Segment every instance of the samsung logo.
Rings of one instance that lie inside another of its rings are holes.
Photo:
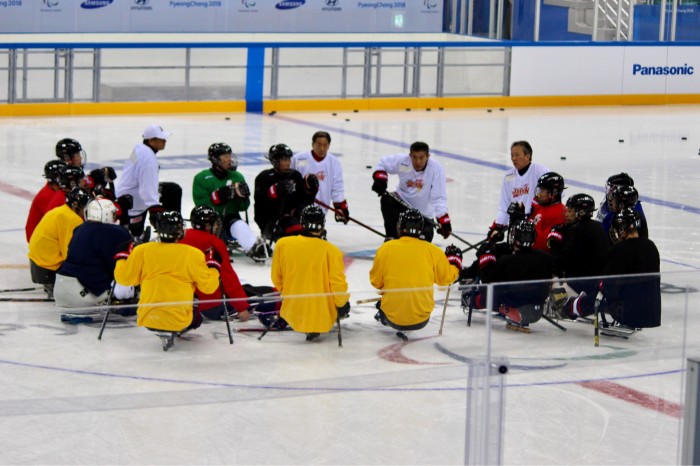
[[[284,0],[275,5],[275,8],[281,10],[287,10],[297,8],[304,5],[306,0]]]
[[[86,0],[81,3],[81,8],[86,9],[95,9],[105,7],[113,3],[113,0]]]
[[[640,64],[633,64],[633,75],[652,76],[679,75],[694,75],[694,67],[687,64],[680,66],[644,66]]]

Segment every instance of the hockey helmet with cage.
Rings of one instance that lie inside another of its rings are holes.
[[[596,209],[594,199],[589,195],[581,193],[580,194],[576,194],[567,199],[566,205],[567,209],[572,209],[575,213],[577,221],[586,218],[591,218],[593,213]]]
[[[637,204],[639,196],[637,189],[633,186],[625,185],[615,185],[612,189],[612,199],[615,204],[616,210],[620,210],[626,208],[632,208]]]
[[[87,156],[81,145],[77,140],[70,138],[63,138],[57,142],[55,149],[56,158],[57,157],[68,164],[75,154],[80,154],[82,158],[82,167],[87,161]]]
[[[544,189],[549,191],[551,195],[560,200],[562,193],[565,188],[565,184],[562,176],[555,172],[548,172],[539,177],[537,184],[537,190]]]
[[[91,197],[87,190],[80,187],[75,187],[65,194],[66,200],[66,204],[70,207],[75,211],[83,208],[87,205],[91,198]]]
[[[301,211],[300,221],[302,228],[305,232],[314,233],[323,232],[325,224],[325,215],[321,208],[315,205],[308,205]]]
[[[159,214],[157,222],[157,232],[162,243],[172,243],[178,241],[184,237],[184,222],[180,213],[176,211],[166,211]]]
[[[516,224],[511,226],[509,234],[509,238],[512,245],[522,249],[527,248],[531,248],[535,242],[536,234],[535,224],[527,220],[519,220]]]
[[[85,220],[90,221],[108,224],[115,224],[118,219],[118,210],[113,201],[103,197],[99,197],[88,202],[85,213]]]
[[[232,165],[225,170],[232,171],[237,170],[238,165],[238,161],[237,157],[233,152],[231,147],[225,143],[222,142],[211,144],[208,150],[208,158],[212,165],[217,166],[223,169],[219,157],[223,155],[231,155]]]
[[[424,222],[424,218],[420,211],[413,209],[408,209],[400,214],[397,224],[397,230],[399,237],[404,236],[409,236],[418,238],[423,234]]]
[[[631,208],[625,208],[613,217],[609,233],[611,239],[613,243],[618,243],[625,239],[631,230],[638,230],[641,226],[641,216],[638,212]]]
[[[44,177],[50,182],[58,184],[60,172],[66,165],[62,160],[51,160],[45,164],[44,169]]]
[[[201,205],[193,208],[190,215],[190,223],[193,229],[208,232],[218,236],[222,226],[222,222],[220,216],[212,207]]]
[[[64,165],[63,167],[59,169],[58,179],[58,183],[61,188],[66,191],[80,185],[82,180],[85,176],[84,172],[82,168],[68,165]]]
[[[285,144],[276,144],[270,147],[267,158],[272,164],[274,168],[279,169],[279,162],[284,159],[291,159],[293,155],[291,148]]]

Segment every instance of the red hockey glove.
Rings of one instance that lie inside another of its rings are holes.
[[[456,246],[452,244],[447,246],[445,250],[445,254],[449,263],[454,266],[458,268],[458,270],[462,271],[462,258],[463,260],[462,251]]]
[[[345,224],[347,224],[349,220],[349,213],[347,201],[343,200],[342,202],[338,202],[333,204],[335,211],[336,209],[335,216],[335,222],[342,222]]]
[[[117,246],[117,252],[114,257],[115,262],[116,261],[124,259],[125,261],[129,256],[134,247],[133,241],[127,241],[122,243]]]
[[[449,237],[452,231],[451,222],[448,214],[446,214],[438,218],[437,217],[438,226],[438,230],[445,239]]]
[[[375,192],[380,196],[387,192],[388,184],[388,173],[383,170],[377,170],[372,174],[374,182],[371,189]]]
[[[210,246],[205,252],[206,265],[210,268],[214,268],[219,272],[221,268],[221,260],[222,260],[220,255],[216,249]]]

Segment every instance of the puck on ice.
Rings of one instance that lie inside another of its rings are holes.
[[[371,169],[373,167],[371,165],[367,165],[366,167],[367,169]]]
[[[618,142],[620,143],[624,143],[624,139],[619,139]]]
[[[560,157],[561,160],[565,160],[568,158],[565,156]]]

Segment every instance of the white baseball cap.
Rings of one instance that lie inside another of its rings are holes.
[[[143,133],[143,139],[146,140],[154,138],[162,139],[167,140],[171,133],[165,132],[161,126],[157,125],[150,125],[146,127]]]

